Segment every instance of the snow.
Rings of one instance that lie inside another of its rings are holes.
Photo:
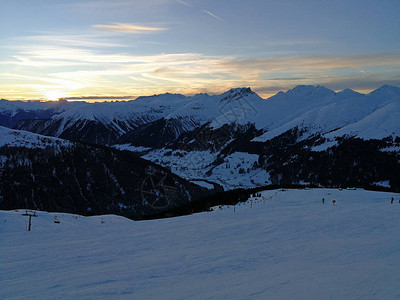
[[[375,182],[374,184],[378,186],[389,188],[391,187],[389,180],[385,180],[387,181]]]
[[[0,147],[6,145],[16,147],[39,148],[45,148],[49,146],[70,146],[73,144],[68,141],[56,138],[41,135],[32,133],[27,131],[15,130],[0,126]]]
[[[391,136],[400,136],[400,98],[396,101],[388,104],[381,108],[377,109],[370,114],[358,121],[342,128],[325,135],[326,138],[331,139],[335,137],[347,135],[350,136],[356,136],[365,139],[380,139]]]
[[[255,154],[251,154],[243,152],[236,152],[225,157],[224,161],[225,162],[212,169],[212,174],[208,178],[211,180],[220,184],[227,190],[237,188],[248,188],[258,186],[262,186],[270,183],[270,177],[267,171],[259,168],[257,163],[259,156]]]
[[[117,144],[119,145],[115,145],[112,147],[121,150],[125,150],[133,152],[142,152],[151,150],[153,148],[138,146],[133,146],[129,144]]]
[[[174,173],[188,180],[203,179],[210,165],[217,157],[218,153],[209,151],[192,151],[188,152],[181,150],[175,150],[173,151],[169,149],[164,148],[154,150],[142,156],[142,158],[146,159],[170,169]]]
[[[9,101],[1,98],[0,103],[0,111],[4,113],[5,112],[9,113],[8,114],[8,115],[13,116],[18,113],[19,110],[25,111],[40,110],[44,110],[49,108],[48,102],[36,101]]]
[[[254,154],[250,154],[243,152],[235,152],[225,157],[222,164],[216,166],[212,164],[217,158],[220,152],[202,151],[192,151],[188,152],[180,150],[172,150],[164,148],[151,151],[141,157],[165,167],[169,169],[174,173],[190,181],[198,179],[203,179],[220,184],[226,190],[238,188],[250,188],[256,186],[262,186],[270,183],[270,177],[267,171],[260,169],[257,165],[259,156]]]
[[[303,134],[303,138],[309,137],[315,134],[323,134],[333,131],[326,136],[329,137],[338,137],[346,135],[356,136],[364,139],[383,138],[392,135],[399,135],[399,128],[398,121],[400,113],[400,95],[393,92],[397,91],[395,87],[391,87],[366,95],[347,90],[334,94],[319,95],[316,90],[313,97],[309,96],[305,97],[302,93],[294,93],[290,91],[276,95],[270,98],[268,104],[270,108],[260,108],[264,119],[255,121],[256,127],[268,129],[264,134],[253,139],[253,141],[264,142],[269,140],[293,128],[298,127],[306,130]],[[270,125],[265,121],[270,120]]]
[[[214,185],[209,183],[205,181],[199,180],[192,180],[191,182],[197,185],[204,187],[208,189],[213,189],[214,187]]]
[[[11,101],[3,99],[0,99],[0,112],[5,113],[11,117],[16,115],[20,111],[26,111],[24,112],[32,111],[53,109],[54,111],[59,112],[66,110],[73,107],[77,107],[83,104],[82,102],[53,101],[41,101],[37,100],[27,101]]]
[[[168,219],[136,222],[112,215],[92,217],[83,217],[60,213],[38,212],[38,218],[32,218],[32,232],[25,232],[25,224],[28,218],[21,215],[24,211],[0,211],[0,265],[0,299],[161,299],[390,299],[398,299],[400,295],[399,285],[400,271],[400,241],[398,237],[400,200],[400,194],[374,192],[359,190],[339,190],[316,189],[312,190],[263,191],[261,197],[253,198],[246,203],[235,207],[223,207],[213,212]],[[60,221],[60,225],[53,222],[55,215]],[[390,204],[390,197],[395,197],[395,204]],[[337,200],[337,204],[332,206],[331,199]]]
[[[338,144],[337,141],[330,141],[323,143],[323,144],[312,147],[312,149],[311,150],[315,152],[319,152],[327,150],[329,148],[336,146]]]
[[[380,149],[380,151],[385,152],[400,152],[400,146],[395,146],[391,147],[387,147],[382,149]]]

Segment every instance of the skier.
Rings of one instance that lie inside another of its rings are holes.
[[[337,204],[336,203],[336,200],[332,200],[333,205]]]
[[[393,204],[394,200],[393,196],[391,199],[391,203]]]
[[[322,204],[324,204],[325,199],[323,197],[322,200]]]

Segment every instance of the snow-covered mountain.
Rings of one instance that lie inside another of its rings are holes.
[[[366,95],[347,90],[337,93],[320,86],[299,86],[285,93],[281,92],[269,99],[244,102],[243,106],[231,113],[234,119],[230,120],[222,114],[211,122],[191,132],[183,134],[170,146],[145,152],[139,150],[143,157],[170,168],[175,172],[186,178],[203,178],[220,183],[226,188],[249,187],[268,184],[309,183],[328,185],[372,185],[399,186],[400,182],[396,174],[399,170],[398,155],[400,151],[400,126],[398,121],[400,113],[400,88],[386,86]],[[351,171],[351,175],[343,178],[342,174]],[[119,147],[130,148],[128,144]],[[375,157],[372,161],[368,156]]]
[[[340,147],[354,148],[361,143],[363,149],[369,149],[369,154],[384,160],[383,165],[395,163],[391,169],[399,167],[395,156],[399,153],[400,129],[399,123],[400,109],[400,88],[386,85],[368,94],[361,94],[348,89],[337,93],[322,86],[298,86],[285,92],[281,92],[265,100],[248,88],[238,88],[219,95],[200,94],[189,97],[177,94],[166,94],[140,98],[126,102],[98,103],[86,103],[56,114],[45,120],[25,120],[18,123],[17,128],[46,135],[110,146],[135,152],[147,159],[171,169],[185,178],[193,180],[203,179],[221,184],[226,188],[249,187],[273,183],[288,183],[311,182],[317,184],[340,184],[339,180],[322,180],[320,174],[325,173],[324,178],[330,176],[330,168],[337,170],[339,152],[344,156]],[[397,182],[392,173],[365,178],[361,170],[358,175],[341,183],[373,184],[386,181]],[[321,170],[315,163],[330,152],[334,153],[327,170]],[[357,164],[359,152],[346,153],[348,169]],[[311,156],[315,164],[309,166]],[[290,166],[295,170],[281,169]],[[361,164],[368,164],[366,157]]]
[[[161,167],[138,157],[130,152],[122,152],[115,149],[69,141],[53,137],[48,137],[24,131],[14,130],[0,126],[0,209],[13,209],[21,207],[38,210],[61,211],[88,215],[110,213],[114,213],[133,218],[141,218],[153,215],[158,215],[170,210],[202,199],[210,195],[210,191],[197,185],[192,184]]]
[[[12,127],[16,125],[19,121],[23,120],[32,119],[47,119],[51,117],[56,114],[58,114],[71,108],[79,106],[85,103],[80,102],[69,102],[64,100],[56,101],[10,101],[2,99],[0,101],[0,126]]]
[[[182,133],[193,130],[197,127],[222,116],[227,121],[234,121],[234,109],[240,109],[245,104],[264,100],[249,89],[239,89],[232,90],[220,95],[210,96],[206,94],[200,94],[190,97],[177,94],[165,94],[139,98],[135,100],[124,102],[85,103],[62,112],[44,120],[27,120],[19,122],[15,128],[30,131],[41,134],[105,145],[110,145],[129,142],[135,143],[137,135],[143,135],[141,126],[151,127],[155,132],[160,129],[158,123],[167,124],[170,128],[165,139],[165,143],[170,143]]]
[[[288,91],[286,94],[279,94],[271,98],[270,106],[277,107],[275,101],[282,102],[287,102],[285,110],[290,116],[289,120],[284,122],[275,121],[272,126],[267,127],[268,131],[263,135],[257,138],[253,141],[264,141],[269,140],[295,127],[299,127],[304,129],[303,138],[316,134],[322,134],[337,130],[349,126],[358,126],[356,124],[386,106],[393,104],[393,110],[387,110],[381,113],[381,119],[393,119],[399,111],[397,105],[400,101],[400,88],[384,86],[379,89],[367,95],[360,94],[350,90],[346,90],[338,93],[328,93],[324,90],[326,96],[316,93],[321,88],[316,86],[314,94],[318,95],[316,98],[303,95],[299,98],[297,93],[294,97],[290,97],[296,89]],[[374,138],[381,139],[390,136],[400,135],[399,127],[393,132],[393,125],[388,122],[381,124],[375,134],[370,136],[368,134],[369,129],[377,125],[364,122],[363,130],[358,132],[354,132],[353,137],[359,136],[365,139]],[[348,131],[342,130],[334,136],[344,136]],[[264,127],[260,119],[256,124],[260,127]],[[307,87],[309,93],[314,87]],[[268,115],[266,119],[270,120],[273,118]],[[266,109],[267,112],[272,110]]]

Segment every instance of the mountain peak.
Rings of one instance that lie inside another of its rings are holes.
[[[198,93],[193,96],[194,97],[204,97],[202,96],[206,97],[209,97],[209,94],[207,93]]]
[[[223,94],[221,95],[223,96],[221,100],[220,100],[221,102],[225,101],[229,101],[236,100],[236,99],[244,97],[255,94],[249,87],[247,88],[235,88],[231,89]]]
[[[246,87],[243,87],[239,88],[233,88],[226,92],[225,94],[236,95],[240,95],[245,96],[249,94],[253,94],[254,93],[251,89],[250,87],[244,88]]]
[[[287,91],[286,94],[290,95],[309,96],[330,96],[334,94],[335,94],[335,92],[329,89],[319,85],[315,86],[311,85],[299,85],[294,88]]]
[[[274,100],[297,99],[302,99],[306,100],[310,98],[324,98],[329,97],[335,95],[334,91],[319,85],[315,86],[311,85],[299,85],[294,88],[290,89],[286,92],[281,91],[276,94],[268,99],[270,100]]]
[[[345,89],[337,93],[336,92],[336,96],[342,96],[346,97],[359,96],[364,94],[362,94],[357,92],[351,89],[347,88],[348,89]]]
[[[379,88],[371,92],[370,95],[379,95],[383,94],[396,96],[400,96],[400,88],[395,86],[389,85],[384,85]]]

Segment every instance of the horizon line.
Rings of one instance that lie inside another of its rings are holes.
[[[219,93],[202,92],[194,93],[181,93],[174,91],[167,91],[163,93],[152,93],[140,95],[129,95],[125,96],[113,95],[98,95],[76,96],[61,97],[56,99],[52,99],[40,98],[37,99],[33,98],[24,98],[12,99],[0,98],[0,100],[13,101],[21,101],[25,102],[32,101],[40,101],[45,102],[50,101],[54,102],[58,101],[77,102],[81,101],[89,103],[96,102],[120,102],[133,101],[141,97],[150,97],[154,96],[170,94],[175,95],[182,95],[188,97],[192,97],[196,95],[202,94],[206,94],[211,96],[223,94],[232,90],[239,89],[245,89],[249,88],[253,92],[260,96],[262,99],[266,100],[277,94],[282,92],[285,93],[298,87],[303,86],[310,86],[315,88],[322,87],[331,90],[336,93],[341,92],[345,90],[351,90],[360,94],[367,95],[383,87],[388,86],[393,87],[400,88],[399,86],[392,85],[388,84],[381,84],[378,88],[374,89],[353,89],[349,88],[339,89],[332,89],[320,84],[300,84],[288,89],[284,91],[283,90],[275,91],[268,93],[257,91],[258,89],[253,90],[251,87],[235,87],[227,89],[225,92]],[[267,94],[269,97],[263,97],[259,94]]]

